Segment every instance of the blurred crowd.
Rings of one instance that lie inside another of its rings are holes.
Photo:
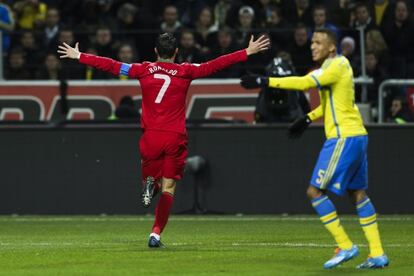
[[[265,33],[272,39],[272,49],[266,53],[256,56],[245,63],[217,73],[213,78],[233,78],[248,73],[264,73],[264,69],[274,57],[280,57],[292,64],[297,74],[305,74],[316,67],[311,60],[310,41],[313,31],[318,28],[329,28],[338,35],[338,51],[350,60],[356,77],[361,74],[360,35],[358,29],[364,26],[365,64],[367,75],[374,79],[374,84],[368,87],[368,101],[376,105],[379,83],[386,78],[414,78],[414,29],[412,8],[414,0],[372,0],[364,1],[342,0],[155,0],[18,0],[0,0],[0,28],[3,34],[4,72],[5,78],[10,80],[49,79],[109,79],[118,78],[66,60],[59,60],[56,54],[57,45],[65,42],[71,45],[79,41],[81,51],[113,58],[128,63],[154,60],[154,40],[160,32],[170,32],[176,34],[179,42],[179,52],[175,61],[199,63],[247,46],[250,36]]]

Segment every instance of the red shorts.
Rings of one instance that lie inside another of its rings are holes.
[[[172,132],[168,132],[149,130],[145,130],[140,139],[139,143],[139,147],[141,155],[141,166],[143,179],[149,176],[153,177],[157,180],[163,177],[178,180],[182,179],[186,160],[188,153],[187,145],[188,143],[188,139],[187,135]]]

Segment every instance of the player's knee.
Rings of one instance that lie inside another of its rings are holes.
[[[310,185],[307,190],[307,192],[306,192],[309,199],[314,199],[320,197],[323,193],[323,192],[315,187],[314,187]]]
[[[348,193],[351,201],[356,204],[356,203],[361,201],[368,196],[367,195],[365,191],[366,190],[348,190]]]
[[[174,179],[163,178],[162,181],[162,192],[167,192],[171,194],[174,194],[176,186],[176,183]]]

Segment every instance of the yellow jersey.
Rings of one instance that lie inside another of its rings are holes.
[[[343,56],[337,56],[325,60],[320,69],[313,71],[307,75],[302,77],[269,78],[269,86],[282,89],[295,90],[307,90],[311,88],[318,88],[320,97],[321,104],[315,109],[308,114],[312,121],[324,116],[324,122],[325,132],[327,139],[367,135],[367,132],[363,124],[363,120],[355,103],[355,95],[353,79],[353,72],[348,60]]]

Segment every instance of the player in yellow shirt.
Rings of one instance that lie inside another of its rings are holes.
[[[312,121],[324,116],[325,133],[327,138],[321,151],[308,188],[307,194],[324,225],[334,238],[338,246],[334,256],[323,265],[325,269],[333,268],[355,257],[359,254],[358,248],[349,238],[341,224],[333,204],[326,194],[327,190],[342,196],[346,191],[355,204],[361,225],[369,244],[370,254],[367,260],[357,267],[360,268],[382,268],[388,265],[389,261],[383,250],[376,220],[376,213],[373,205],[365,192],[368,186],[367,171],[367,152],[368,136],[358,109],[355,103],[353,76],[352,68],[346,58],[337,54],[337,43],[335,34],[328,30],[323,29],[314,31],[311,47],[313,60],[321,65],[320,69],[314,71],[305,76],[299,77],[271,78],[251,75],[242,77],[241,84],[246,88],[271,87],[289,90],[307,90],[311,88],[318,88],[321,104],[305,116],[296,120],[289,128],[289,133],[292,138],[299,137]]]

